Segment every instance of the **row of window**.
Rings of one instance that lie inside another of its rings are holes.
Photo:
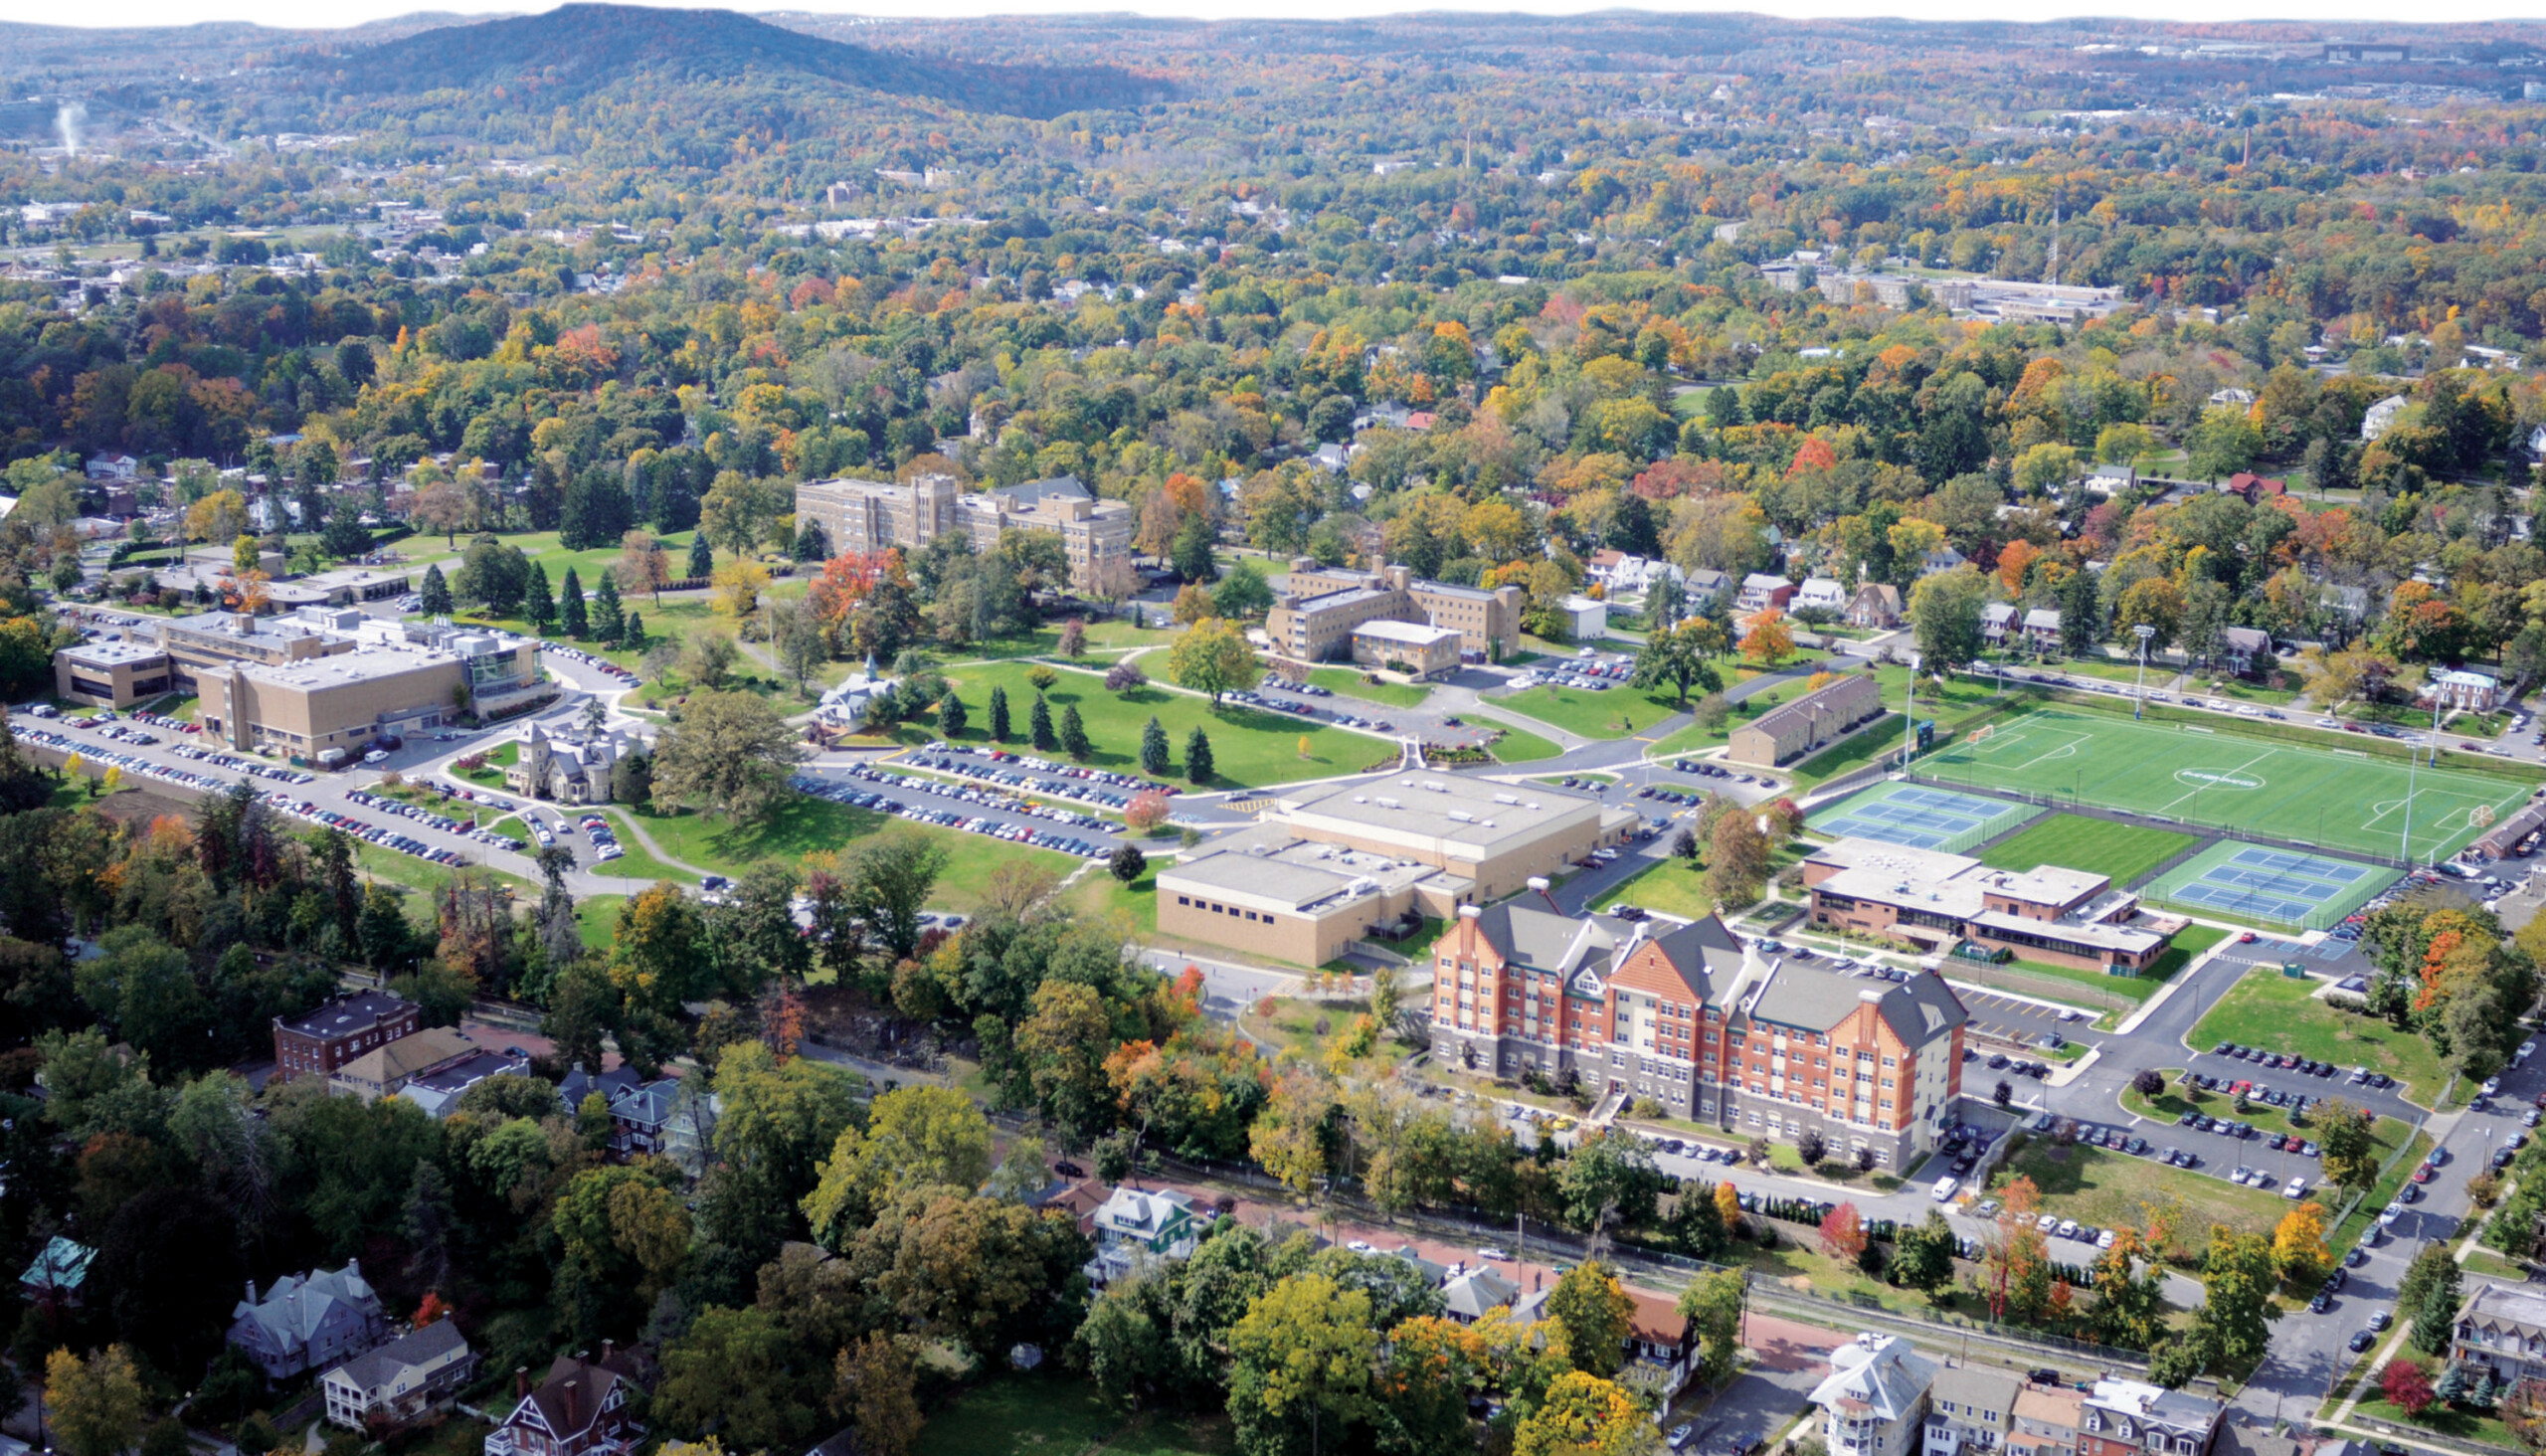
[[[1185,895],[1178,895],[1178,904],[1214,913],[1269,925],[1277,922],[1277,918],[1270,914],[1259,914],[1254,911],[1191,898]]]

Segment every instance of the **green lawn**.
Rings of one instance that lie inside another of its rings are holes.
[[[1227,1418],[1219,1413],[1126,1413],[1106,1402],[1090,1382],[1060,1372],[1003,1375],[964,1391],[931,1416],[911,1447],[911,1456],[1225,1456],[1235,1448]]]
[[[2260,966],[2250,971],[2199,1022],[2188,1039],[2192,1046],[2205,1050],[2227,1041],[2330,1062],[2345,1068],[2360,1064],[2408,1083],[2408,1094],[2426,1106],[2444,1084],[2438,1054],[2429,1041],[2377,1018],[2336,1009],[2310,995],[2321,983],[2313,979],[2285,979],[2275,968]]]
[[[2015,1176],[2030,1177],[2042,1193],[2042,1211],[2099,1227],[2140,1226],[2146,1221],[2141,1205],[2177,1195],[2185,1211],[2177,1232],[2178,1242],[2197,1249],[2207,1244],[2207,1225],[2221,1223],[2239,1231],[2270,1235],[2290,1204],[2273,1192],[2236,1185],[2220,1179],[2170,1168],[2153,1159],[2074,1145],[2063,1147],[2046,1138],[2030,1137],[1990,1179],[1991,1191],[2001,1191]]]
[[[2157,818],[2241,827],[2289,841],[2357,852],[2398,853],[2408,787],[2408,766],[2308,734],[2252,733],[2240,726],[2133,720],[2121,714],[2063,705],[2007,716],[1985,740],[1957,742],[1921,760],[1922,773],[1943,781],[2057,796]],[[2525,803],[2531,781],[2444,767],[2423,769],[2411,786],[2413,852],[2450,853],[2478,832],[2469,818],[2481,810],[2503,815]]]
[[[1605,910],[1623,903],[1695,920],[1715,911],[1704,870],[1692,862],[1673,856],[1616,885],[1596,902],[1594,909]]]
[[[683,885],[696,885],[699,876],[663,863],[652,855],[631,832],[628,819],[621,813],[605,810],[598,811],[616,831],[625,855],[615,860],[590,866],[590,872],[604,877],[626,879],[646,885],[666,880]]]
[[[1529,716],[1586,738],[1620,738],[1645,729],[1681,711],[1675,694],[1666,688],[1649,692],[1624,686],[1598,691],[1547,684],[1493,696],[1482,700],[1490,707]]]
[[[1215,772],[1210,787],[1218,789],[1257,787],[1358,772],[1389,750],[1385,739],[1271,712],[1231,705],[1214,710],[1207,698],[1154,684],[1119,694],[1105,690],[1099,673],[1061,669],[1047,698],[1056,727],[1064,706],[1077,704],[1095,752],[1089,761],[1099,767],[1137,774],[1139,746],[1145,722],[1155,714],[1167,733],[1174,762],[1181,768],[1185,744],[1192,729],[1201,726],[1210,741]],[[993,687],[1004,687],[1012,716],[1009,745],[1026,752],[1028,716],[1035,694],[1023,662],[1002,661],[960,664],[948,670],[971,720],[960,741],[988,742],[988,702]],[[904,735],[920,742],[943,737],[930,716],[909,726]],[[1307,740],[1308,757],[1301,757],[1301,740]]]
[[[2353,1412],[2357,1416],[2387,1422],[2403,1428],[2428,1430],[2440,1436],[2489,1445],[2507,1450],[2522,1449],[2499,1418],[2479,1411],[2436,1402],[2417,1417],[2408,1415],[2403,1409],[2375,1394],[2375,1384],[2367,1385]],[[2425,1362],[2436,1381],[2440,1371],[2437,1362]]]
[[[998,866],[1024,857],[1065,875],[1079,862],[1067,855],[934,825],[920,824],[811,796],[796,795],[767,820],[742,826],[687,811],[671,814],[651,813],[634,816],[665,851],[684,862],[736,877],[761,860],[776,859],[799,872],[807,855],[844,850],[856,839],[889,827],[935,839],[950,852],[931,904],[939,908],[969,913],[980,906],[980,889]]]
[[[565,551],[557,531],[499,535],[498,540],[522,552],[527,559],[542,566],[553,594],[562,589],[564,575],[569,566],[577,570],[580,583],[588,592],[598,587],[599,577],[617,563],[621,552],[618,543],[581,551]],[[473,538],[461,532],[449,547],[441,536],[415,535],[395,544],[412,576],[420,581],[426,565],[440,562],[447,577],[452,574]],[[683,531],[662,537],[675,577],[686,574],[692,532]],[[651,619],[651,600],[648,596],[639,604]],[[720,553],[716,564],[725,565],[729,558]]]
[[[2079,815],[2061,814],[2046,818],[1979,853],[1987,865],[2021,872],[2048,865],[2106,875],[2116,887],[2127,886],[2174,854],[2196,843],[2194,835],[2144,826],[2128,825]]]
[[[1478,715],[1472,715],[1474,721],[1504,729],[1503,736],[1489,750],[1498,761],[1508,764],[1531,762],[1557,757],[1563,751],[1555,743],[1532,732]]]
[[[628,900],[625,895],[601,894],[581,897],[575,902],[580,936],[587,949],[605,952],[614,943],[616,923],[620,908]]]
[[[1401,708],[1409,708],[1419,705],[1431,695],[1432,685],[1423,683],[1365,682],[1362,671],[1341,667],[1319,667],[1310,671],[1309,680],[1314,685],[1326,687],[1340,694]]]

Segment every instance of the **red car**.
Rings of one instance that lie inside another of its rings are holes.
[[[2256,933],[2249,931],[2239,933],[2238,944],[2253,944],[2257,939]]]
[[[2436,1172],[2430,1165],[2426,1164],[2416,1168],[2412,1181],[2417,1183],[2429,1183]]]

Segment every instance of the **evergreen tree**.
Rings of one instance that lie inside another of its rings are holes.
[[[454,601],[448,581],[439,564],[427,567],[421,589],[421,609],[427,616],[449,616],[454,610]]]
[[[2426,1354],[2436,1356],[2445,1355],[2450,1348],[2461,1299],[2458,1268],[2453,1259],[2449,1267],[2433,1280],[2415,1312],[2411,1338],[2412,1345]]]
[[[625,636],[625,620],[615,575],[605,572],[595,592],[591,615],[591,628],[596,640],[606,645],[618,645]]]
[[[993,686],[989,701],[989,734],[994,741],[1004,743],[1010,738],[1011,726],[1008,703],[1003,686]]]
[[[1052,718],[1043,694],[1038,689],[1029,712],[1029,735],[1032,746],[1038,752],[1051,752],[1057,744]]]
[[[528,568],[521,604],[522,615],[535,634],[545,635],[555,618],[556,608],[543,565],[534,561]]]
[[[1197,726],[1187,740],[1184,755],[1184,771],[1188,781],[1197,786],[1207,784],[1214,774],[1211,746],[1203,729]]]
[[[1065,705],[1059,726],[1059,743],[1062,751],[1075,761],[1083,762],[1091,756],[1092,746],[1087,736],[1081,715],[1075,703]]]
[[[1140,748],[1140,763],[1144,772],[1155,777],[1164,777],[1170,772],[1171,762],[1168,736],[1158,718],[1154,714],[1144,726]]]
[[[645,643],[644,629],[639,612],[633,609],[627,613],[621,640],[623,645],[630,649],[641,649]]]
[[[940,703],[939,712],[939,729],[942,736],[950,740],[960,737],[968,725],[968,712],[960,697],[950,688]]]
[[[711,575],[713,568],[713,549],[703,532],[694,537],[688,556],[688,575],[694,579],[704,579]]]
[[[570,638],[580,640],[589,637],[587,607],[577,571],[571,564],[565,571],[558,613],[561,634]]]

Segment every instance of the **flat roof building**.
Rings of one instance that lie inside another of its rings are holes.
[[[1353,630],[1352,656],[1359,665],[1419,680],[1455,670],[1460,662],[1463,637],[1457,630],[1388,620],[1366,622]]]
[[[198,718],[205,731],[242,750],[273,749],[309,761],[332,750],[353,754],[382,736],[435,729],[471,711],[488,711],[517,703],[545,684],[536,641],[456,633],[443,649],[409,646],[373,646],[272,666],[239,661],[198,673]]]
[[[276,1081],[285,1081],[304,1074],[328,1077],[364,1053],[415,1033],[422,1022],[418,1004],[386,992],[372,991],[339,997],[296,1016],[276,1016],[273,1023]]]
[[[1515,585],[1491,591],[1417,579],[1406,566],[1383,566],[1370,573],[1326,568],[1312,558],[1296,558],[1291,565],[1286,586],[1267,619],[1266,633],[1276,652],[1304,661],[1334,660],[1348,654],[1356,631],[1366,624],[1389,621],[1453,630],[1460,634],[1460,650],[1483,659],[1507,655],[1518,650],[1524,593]]]
[[[1569,792],[1537,786],[1522,789],[1435,773],[1417,773],[1278,794],[1257,827],[1162,871],[1158,882],[1161,930],[1206,942],[1262,952],[1300,965],[1321,965],[1375,928],[1398,926],[1424,915],[1447,917],[1460,905],[1499,898],[1636,829],[1639,816]]]
[[[67,646],[54,655],[56,695],[66,700],[115,708],[121,708],[170,692],[172,681],[168,653],[158,646],[123,640],[97,640]]]
[[[213,611],[158,623],[159,643],[168,654],[177,691],[200,691],[200,678],[206,671],[224,669],[235,663],[281,665],[352,650],[353,638],[327,632],[299,617],[259,617],[240,612]]]
[[[2114,888],[2107,876],[2047,865],[2020,872],[1992,868],[1971,857],[1851,837],[1817,850],[1802,863],[1814,925],[1905,941],[1926,952],[1949,952],[1966,940],[1990,952],[2115,975],[2136,975],[2163,953],[2179,923],[2142,920],[2137,896]]]

